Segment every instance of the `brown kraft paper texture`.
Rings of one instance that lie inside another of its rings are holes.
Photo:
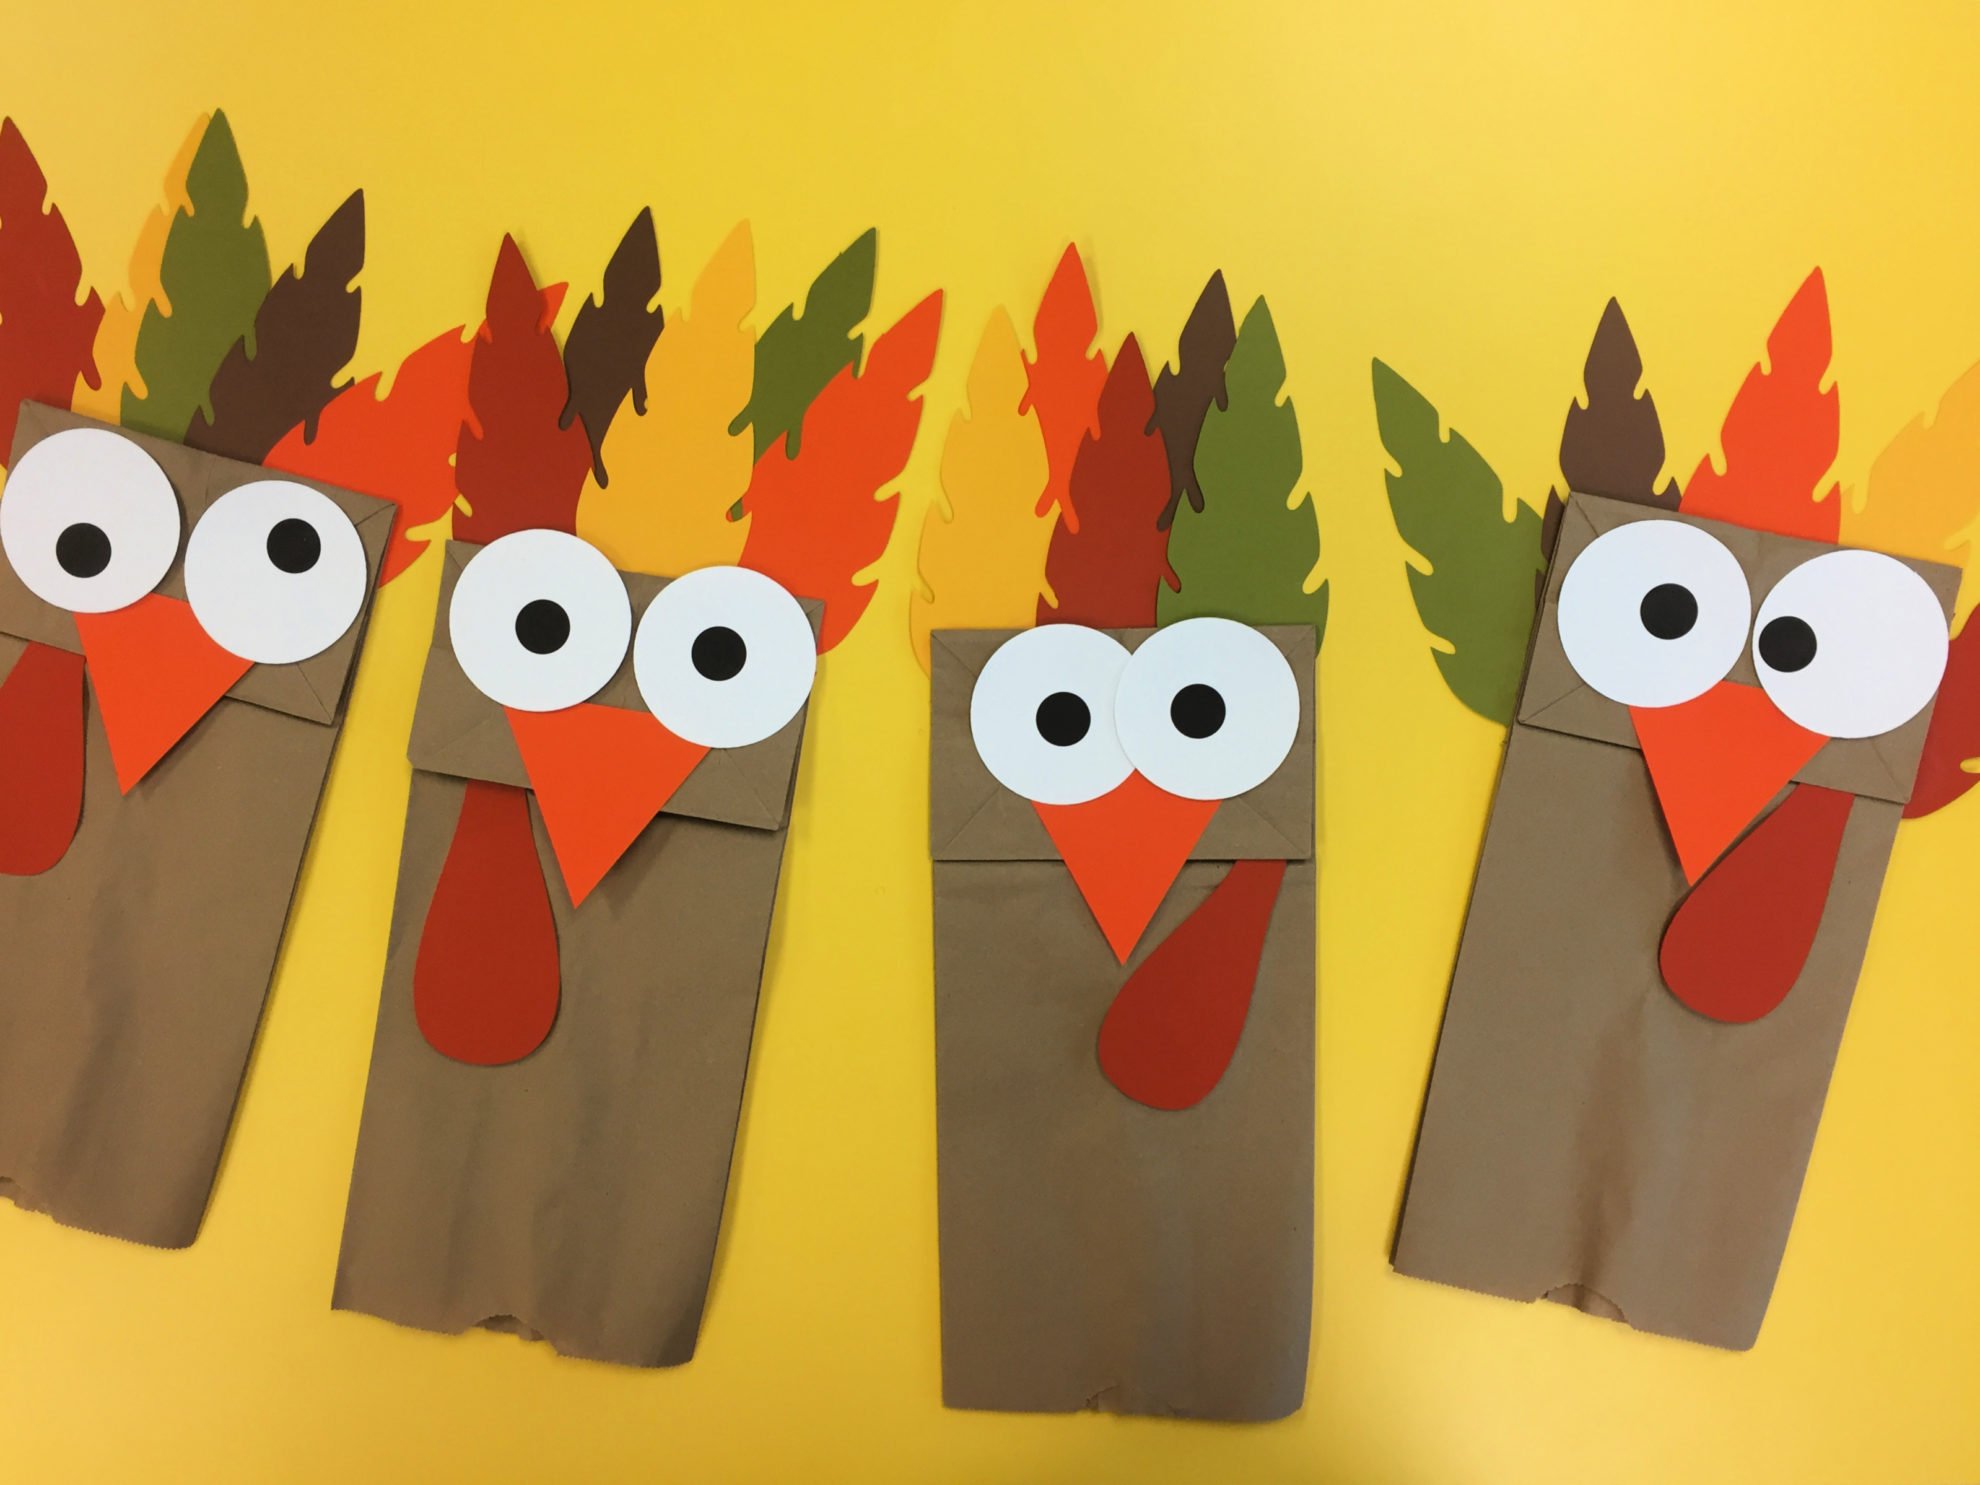
[[[84,792],[80,829],[60,862],[37,876],[0,876],[0,940],[7,948],[7,972],[0,980],[0,1194],[69,1225],[160,1247],[186,1247],[199,1231],[258,1024],[370,610],[369,583],[364,607],[340,640],[319,654],[294,664],[253,666],[128,795],[120,794],[93,689],[86,689]],[[272,472],[118,429],[154,457],[174,486],[187,532],[220,494]],[[11,670],[29,640],[76,652],[81,647],[73,615],[42,601],[0,560],[0,675]],[[395,511],[389,503],[304,480],[339,505],[356,524],[374,583]],[[23,403],[12,461],[55,431],[104,425],[40,404]],[[182,564],[177,560],[154,592],[184,598]]]
[[[533,796],[530,817],[556,927],[561,977],[560,1009],[544,1043],[518,1062],[495,1067],[459,1063],[428,1045],[415,1019],[413,978],[420,937],[470,777],[526,787],[528,779],[499,707],[476,691],[452,656],[445,633],[449,594],[474,545],[450,542],[437,627],[412,732],[413,777],[381,1004],[332,1304],[414,1327],[450,1333],[481,1325],[543,1339],[566,1355],[644,1367],[679,1365],[692,1357],[714,1262],[805,716],[753,746],[709,753],[579,908],[573,910]],[[596,700],[638,706],[630,658]],[[665,580],[624,574],[638,614]]]
[[[1312,1303],[1315,1008],[1314,630],[1264,628],[1286,654],[1302,690],[1300,734],[1278,772],[1251,792],[1222,803],[1127,964],[1118,964],[1031,804],[999,785],[975,755],[968,701],[978,670],[1011,631],[938,631],[933,637],[932,791],[943,1393],[949,1407],[1026,1411],[1102,1411],[1257,1421],[1292,1414],[1303,1402]],[[1104,1077],[1095,1052],[1101,1021],[1125,980],[1208,895],[1238,858],[1289,861],[1268,928],[1254,993],[1234,1058],[1215,1089],[1196,1107],[1166,1112],[1130,1100]],[[1132,650],[1152,631],[1119,629],[1112,634]]]
[[[1693,1012],[1664,986],[1659,943],[1687,888],[1626,710],[1583,685],[1565,659],[1556,623],[1561,577],[1594,537],[1626,521],[1681,518],[1628,502],[1575,494],[1566,511],[1462,937],[1392,1260],[1397,1271],[1514,1299],[1548,1298],[1652,1332],[1738,1350],[1754,1344],[1776,1279],[1893,843],[1930,713],[1878,738],[1827,742],[1794,778],[1855,795],[1820,925],[1800,977],[1779,1006],[1756,1021],[1732,1025]],[[1722,541],[1745,567],[1756,602],[1786,572],[1828,546],[1692,519]],[[1955,569],[1911,562],[1948,607],[1958,582]],[[1756,681],[1750,653],[1731,671],[1732,680]]]

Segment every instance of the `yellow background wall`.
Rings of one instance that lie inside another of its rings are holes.
[[[1542,496],[1598,311],[1618,293],[1636,331],[1680,477],[1703,451],[1780,308],[1812,264],[1827,270],[1844,404],[1839,477],[1859,490],[1873,455],[1980,355],[1980,10],[1967,3],[1217,3],[661,3],[21,6],[0,49],[0,101],[33,143],[96,283],[114,290],[173,153],[200,111],[228,110],[278,268],[352,185],[368,190],[362,370],[386,365],[442,327],[476,319],[499,233],[514,229],[541,277],[573,280],[566,321],[638,204],[655,206],[673,303],[736,219],[754,221],[762,324],[865,225],[881,227],[876,324],[945,286],[946,330],[879,600],[825,669],[809,738],[715,1290],[696,1361],[661,1375],[569,1362],[505,1336],[435,1337],[326,1309],[369,1046],[408,775],[403,747],[438,574],[431,559],[384,593],[238,1121],[204,1236],[188,1253],[144,1252],[0,1208],[0,1475],[25,1481],[920,1481],[1761,1482],[1919,1485],[1980,1480],[1980,967],[1980,796],[1904,830],[1772,1312],[1752,1354],[1727,1355],[1394,1277],[1384,1261],[1500,741],[1443,691],[1412,614],[1383,491],[1367,364],[1380,354],[1439,404],[1524,500]],[[996,303],[1027,315],[1068,236],[1098,276],[1104,341],[1133,328],[1159,361],[1208,269],[1224,267],[1239,305],[1268,292],[1286,348],[1335,595],[1323,666],[1319,1315],[1306,1410],[1261,1427],[949,1414],[939,1408],[924,685],[905,640],[912,548],[977,333]]]

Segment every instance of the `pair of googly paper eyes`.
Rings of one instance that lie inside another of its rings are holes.
[[[1286,758],[1298,734],[1301,707],[1297,680],[1283,654],[1263,633],[1230,620],[1197,617],[1156,631],[1133,652],[1102,631],[1059,623],[1022,632],[1000,646],[982,668],[971,697],[971,731],[978,755],[1000,784],[1037,804],[1079,804],[1111,792],[1136,771],[1170,794],[1198,800],[1221,800],[1246,792],[1268,779]]]
[[[321,492],[293,481],[265,478],[222,493],[205,511],[186,540],[183,573],[187,599],[201,627],[224,650],[256,664],[299,662],[326,649],[347,631],[362,609],[369,580],[365,548],[349,516]],[[137,443],[104,429],[71,429],[52,435],[26,450],[10,473],[0,505],[0,548],[25,586],[39,599],[70,612],[92,614],[126,608],[153,592],[179,556],[182,528],[181,504],[165,472]]]
[[[627,586],[607,556],[579,537],[554,530],[531,529],[501,537],[475,553],[456,582],[449,610],[449,635],[456,660],[478,690],[503,707],[530,712],[558,711],[589,701],[616,675],[630,647],[637,686],[651,714],[687,742],[712,748],[735,748],[761,741],[785,727],[804,705],[816,677],[816,637],[799,603],[775,580],[747,568],[702,568],[670,582],[649,604],[635,629]]]
[[[1933,591],[1913,569],[1885,554],[1855,549],[1834,549],[1799,564],[1774,585],[1755,611],[1746,576],[1737,558],[1709,532],[1677,520],[1641,520],[1613,529],[1590,542],[1562,578],[1557,629],[1570,666],[1594,691],[1630,707],[1657,708],[1683,704],[1724,679],[1750,641],[1760,685],[1783,715],[1812,732],[1831,738],[1865,738],[1888,732],[1914,717],[1931,701],[1944,674],[1949,646],[1945,614]]]

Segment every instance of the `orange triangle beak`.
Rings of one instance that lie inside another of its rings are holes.
[[[1757,686],[1724,680],[1692,701],[1665,708],[1631,708],[1631,716],[1671,838],[1688,881],[1694,884],[1828,739],[1789,720]]]
[[[250,668],[251,662],[224,650],[203,630],[187,601],[153,593],[124,608],[104,613],[74,614],[90,681],[101,713],[120,791],[127,794]]]
[[[580,904],[644,830],[709,750],[675,735],[649,713],[591,702],[556,711],[539,713],[505,709],[573,907]]]
[[[1033,804],[1119,961],[1125,963],[1209,822],[1219,802],[1185,799],[1160,789],[1136,772],[1108,794],[1076,805]]]

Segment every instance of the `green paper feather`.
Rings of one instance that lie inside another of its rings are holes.
[[[733,436],[753,426],[753,458],[760,458],[779,438],[787,436],[785,455],[795,458],[800,448],[802,419],[808,407],[843,368],[858,366],[863,340],[854,332],[869,313],[874,279],[877,231],[870,228],[823,270],[811,286],[800,315],[796,305],[787,306],[756,341],[753,385],[749,403],[735,418],[728,429]]]
[[[1245,316],[1224,371],[1227,406],[1210,405],[1196,445],[1194,471],[1203,499],[1202,511],[1179,503],[1170,532],[1168,556],[1180,590],[1159,589],[1157,611],[1160,624],[1208,614],[1256,625],[1312,623],[1324,638],[1329,594],[1324,582],[1307,591],[1320,554],[1320,536],[1311,494],[1298,488],[1303,466],[1298,422],[1291,399],[1282,397],[1287,368],[1269,308],[1261,296]]]
[[[184,438],[195,412],[206,407],[210,384],[231,347],[251,334],[257,312],[271,285],[270,263],[260,221],[247,218],[247,181],[226,116],[216,110],[197,148],[185,182],[188,205],[171,222],[161,261],[160,280],[164,303],[155,300],[145,308],[136,343],[135,364],[146,390],[142,398],[127,387],[123,396],[121,422],[127,427],[174,440]]]
[[[1535,575],[1544,568],[1541,513],[1519,503],[1507,520],[1502,482],[1478,452],[1455,430],[1443,437],[1436,408],[1385,363],[1373,361],[1373,383],[1379,434],[1398,471],[1384,475],[1398,531],[1420,559],[1410,565],[1409,578],[1418,613],[1433,637],[1451,648],[1435,648],[1435,658],[1449,688],[1463,704],[1492,721],[1511,723],[1536,605]]]

